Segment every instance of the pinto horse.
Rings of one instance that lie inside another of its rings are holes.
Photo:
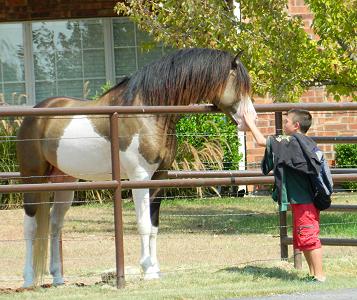
[[[238,124],[242,119],[238,112],[242,110],[241,104],[254,110],[250,97],[250,79],[247,71],[239,59],[224,51],[208,49],[191,48],[180,50],[146,66],[129,77],[125,78],[97,100],[89,101],[65,97],[48,98],[34,107],[40,108],[57,107],[122,106],[171,105],[184,105],[195,104],[202,100],[214,104]],[[83,180],[111,180],[111,168],[109,132],[109,117],[78,115],[66,118],[60,117],[38,117],[28,116],[24,118],[18,134],[17,154],[21,175],[24,183],[58,182]],[[120,172],[122,177],[131,180],[167,179],[167,171],[173,162],[176,150],[175,124],[179,120],[176,114],[167,115],[119,117]],[[62,285],[64,281],[61,271],[59,240],[65,216],[73,200],[74,191],[56,191],[51,204],[49,192],[24,193],[24,233],[26,244],[24,275],[24,288],[39,284],[46,267],[48,236],[50,231],[50,271],[54,285]],[[133,189],[133,197],[136,213],[137,227],[141,240],[141,255],[140,262],[145,279],[159,278],[159,265],[156,252],[156,240],[158,231],[160,202],[159,189]]]

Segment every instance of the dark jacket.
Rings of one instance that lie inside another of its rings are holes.
[[[271,146],[266,148],[266,151],[262,163],[262,171],[266,176],[273,168],[274,172],[275,184],[275,189],[272,197],[279,202],[281,210],[286,210],[289,201],[287,195],[285,174],[287,169],[290,171],[297,172],[300,174],[311,175],[315,175],[319,174],[321,167],[321,163],[319,158],[316,153],[317,145],[311,138],[305,135],[297,133],[292,136],[273,136],[269,137]],[[315,195],[311,193],[311,201]],[[273,153],[268,153],[270,149]]]

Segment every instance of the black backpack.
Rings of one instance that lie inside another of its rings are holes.
[[[330,207],[331,203],[331,197],[333,190],[333,183],[331,173],[328,165],[323,155],[323,153],[317,146],[313,150],[319,159],[321,163],[321,168],[319,174],[310,174],[310,178],[315,196],[314,197],[313,202],[316,208],[320,210],[324,210]]]

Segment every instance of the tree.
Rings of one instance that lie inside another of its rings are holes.
[[[215,0],[155,0],[151,1],[141,0],[127,0],[116,4],[115,8],[118,14],[127,15],[137,23],[142,30],[149,32],[156,41],[178,48],[189,47],[207,47],[229,51],[234,54],[243,49],[242,60],[249,70],[253,84],[253,92],[259,95],[269,94],[275,101],[290,102],[297,101],[303,92],[313,86],[326,86],[327,91],[334,95],[335,99],[339,100],[340,96],[347,95],[357,100],[356,90],[357,84],[357,39],[356,29],[357,13],[356,0],[304,0],[314,15],[313,30],[320,39],[313,39],[304,31],[302,18],[288,15],[287,6],[287,0],[245,0],[239,1],[242,17],[240,21],[233,13],[233,1]]]

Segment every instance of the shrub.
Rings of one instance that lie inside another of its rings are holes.
[[[340,144],[335,146],[336,156],[336,166],[340,168],[357,168],[357,144]],[[357,183],[355,182],[346,182],[342,183],[342,187],[343,187],[349,190],[357,190]]]
[[[236,126],[229,121],[225,115],[221,114],[198,114],[185,116],[181,118],[176,127],[178,140],[178,148],[175,161],[174,160],[173,169],[180,170],[233,170],[238,169],[242,154],[238,153],[239,143]],[[175,191],[174,194],[185,195],[192,193],[192,189],[179,190],[177,189],[170,189]],[[196,188],[197,193],[201,198],[203,194],[203,188]],[[211,188],[215,193],[219,195],[218,189]]]

